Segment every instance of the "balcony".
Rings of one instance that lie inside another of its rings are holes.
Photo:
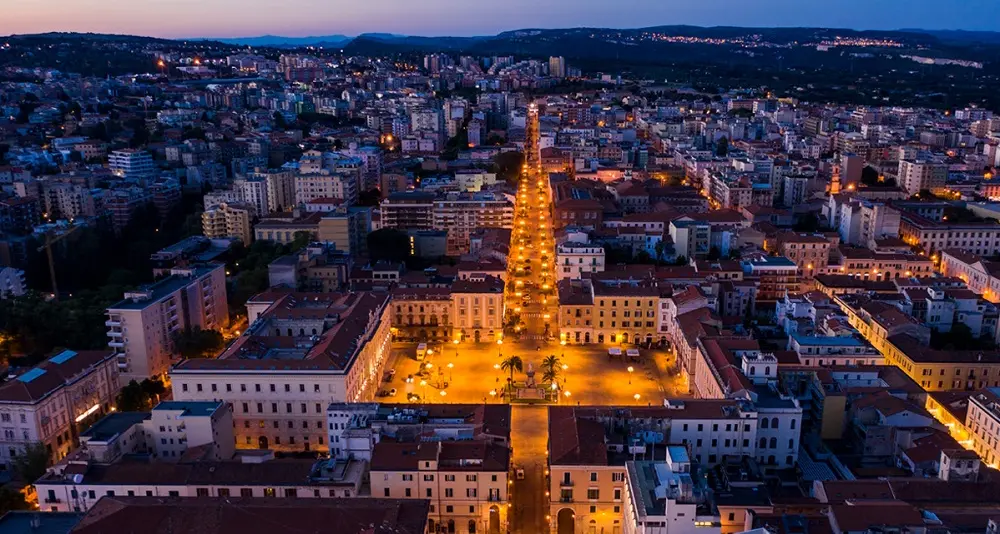
[[[110,319],[103,324],[108,327],[120,327],[121,325],[121,321],[119,320]]]
[[[107,336],[112,337],[120,338],[123,336],[123,332],[119,330],[110,330],[106,332]]]
[[[574,486],[574,482],[571,480],[565,480],[565,479],[560,481],[560,487],[572,488]]]
[[[560,497],[559,500],[560,503],[572,503],[573,501],[572,497]]]
[[[108,343],[109,346],[115,348],[124,348],[124,343],[121,341],[112,341]]]
[[[60,499],[58,498],[54,498],[46,497],[43,502],[46,504],[58,504],[64,502]]]

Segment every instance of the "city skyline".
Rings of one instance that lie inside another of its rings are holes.
[[[752,4],[727,0],[625,0],[612,4],[587,1],[554,0],[541,5],[527,0],[512,0],[501,4],[482,6],[450,0],[431,0],[419,4],[385,0],[361,6],[340,1],[303,0],[295,10],[277,9],[264,0],[233,1],[149,0],[111,6],[97,0],[52,0],[43,10],[27,0],[12,0],[0,25],[0,35],[69,31],[142,35],[167,38],[236,38],[269,34],[292,37],[339,34],[352,35],[374,32],[435,36],[448,35],[460,36],[489,35],[522,28],[554,28],[588,26],[629,28],[682,24],[704,26],[785,27],[820,27],[887,30],[907,28],[991,31],[997,28],[983,15],[988,9],[986,0],[950,2],[949,9],[941,9],[941,2],[889,0],[875,4],[854,0],[820,6],[788,0],[763,0]]]

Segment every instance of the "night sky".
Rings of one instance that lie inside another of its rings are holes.
[[[83,31],[171,37],[235,37],[267,34],[296,36],[385,32],[415,35],[488,35],[507,30],[533,27],[560,28],[579,26],[632,27],[673,24],[748,26],[809,26],[866,29],[928,28],[933,29],[1000,30],[997,0],[505,0],[227,0],[0,0],[0,35],[54,31]]]

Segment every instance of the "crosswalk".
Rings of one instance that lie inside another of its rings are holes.
[[[540,334],[525,334],[521,336],[521,340],[543,340],[547,339],[547,336]]]

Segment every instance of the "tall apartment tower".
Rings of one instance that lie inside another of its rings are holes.
[[[554,56],[549,58],[549,75],[556,78],[566,78],[566,65],[564,57],[558,57]]]
[[[225,280],[225,266],[221,264],[206,264],[172,270],[170,275],[148,286],[125,293],[125,299],[107,309],[107,321],[109,344],[116,356],[122,382],[165,376],[170,366],[174,353],[173,336],[186,329],[219,330],[229,325]]]

